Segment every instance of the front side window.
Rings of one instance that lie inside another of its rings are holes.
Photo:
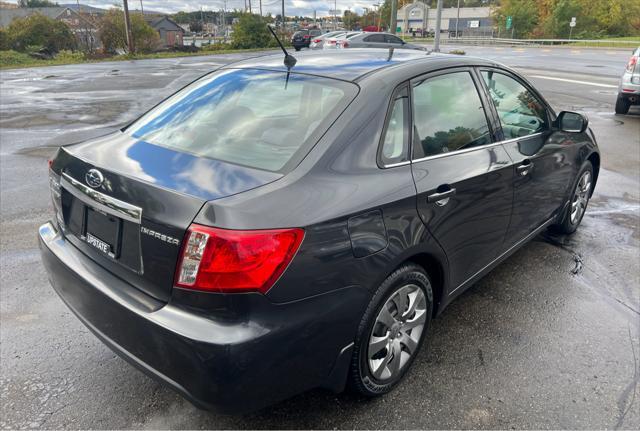
[[[364,39],[365,42],[380,43],[384,42],[384,36],[380,34],[375,34],[369,36]]]
[[[485,145],[491,143],[491,138],[483,106],[475,85],[469,71],[451,73],[434,77],[418,82],[413,86],[414,138],[413,158],[420,158]]]
[[[408,137],[409,133],[408,121],[408,92],[406,87],[395,94],[387,120],[384,132],[380,156],[383,164],[388,165],[401,162],[408,160],[408,145],[409,141]]]
[[[395,36],[391,35],[385,35],[385,39],[387,43],[402,44],[402,40],[399,38]]]
[[[534,134],[547,129],[547,114],[543,104],[525,87],[514,79],[504,74],[492,71],[482,71],[482,75],[498,114],[504,134],[504,139],[514,139]]]
[[[149,143],[200,156],[260,169],[272,171],[281,171],[289,161],[303,156],[358,93],[355,84],[321,77],[246,69],[227,69],[214,73],[187,87],[157,106],[126,129],[126,133],[135,138]]]

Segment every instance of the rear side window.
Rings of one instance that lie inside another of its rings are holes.
[[[482,103],[470,73],[463,71],[438,76],[417,82],[413,87],[413,101],[414,123],[415,129],[413,158],[420,158],[483,145],[491,143],[491,139],[487,121]]]
[[[482,75],[498,114],[505,139],[519,138],[543,131],[547,128],[547,116],[545,107],[527,88],[514,79],[504,74],[492,71],[483,71]]]
[[[157,145],[209,158],[270,171],[283,171],[301,159],[335,120],[357,93],[357,88],[354,84],[322,77],[274,72],[246,69],[227,69],[209,75],[179,92],[155,108],[131,125],[126,132],[135,138]]]
[[[408,91],[406,87],[397,92],[394,96],[392,102],[386,121],[382,143],[380,154],[380,159],[383,165],[390,165],[408,160],[409,130],[408,111],[409,113]]]

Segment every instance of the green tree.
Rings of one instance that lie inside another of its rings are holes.
[[[273,47],[276,43],[267,27],[266,21],[259,15],[247,13],[240,13],[238,22],[233,26],[232,42],[232,46],[237,49],[258,48]]]
[[[360,18],[358,14],[354,12],[348,11],[350,10],[345,10],[342,19],[343,25],[345,28],[349,30],[353,30],[358,22]]]
[[[52,2],[48,0],[19,0],[18,2],[18,6],[24,8],[48,7],[53,7],[58,6],[58,3]]]
[[[11,49],[9,37],[5,29],[0,28],[0,51],[8,50]]]
[[[500,29],[502,33],[506,32],[506,20],[508,16],[512,16],[512,30],[514,37],[523,38],[531,36],[536,26],[539,22],[539,12],[536,0],[502,0],[499,7],[493,11],[493,17]]]
[[[52,52],[57,52],[64,49],[74,50],[76,46],[76,40],[73,34],[69,28],[65,23],[47,17],[39,13],[36,13],[27,17],[14,19],[6,30],[7,45],[11,48],[17,51],[26,51],[33,48],[45,48]]]
[[[569,24],[573,16],[577,18],[581,16],[581,8],[576,0],[559,0],[543,24],[544,34],[546,37],[561,38],[567,38],[570,33],[570,28]]]
[[[106,52],[114,52],[119,49],[127,49],[124,16],[123,12],[118,9],[110,9],[104,16],[101,21],[99,33],[99,37]],[[160,45],[160,41],[158,33],[146,22],[141,14],[131,14],[130,17],[132,34],[136,51],[141,52],[151,52],[157,49]]]

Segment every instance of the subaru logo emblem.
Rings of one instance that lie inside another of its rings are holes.
[[[98,188],[103,184],[104,178],[103,174],[98,170],[96,169],[91,169],[86,173],[85,177],[85,181],[90,187],[94,188]]]

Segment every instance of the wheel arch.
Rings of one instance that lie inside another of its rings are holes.
[[[591,195],[593,195],[593,192],[598,179],[600,167],[600,156],[598,153],[594,151],[587,158],[588,161],[592,164],[593,170],[593,175],[594,177],[593,181],[593,185],[591,188]]]
[[[406,259],[401,265],[407,263],[413,263],[422,267],[429,276],[432,286],[432,292],[434,296],[433,300],[434,308],[432,315],[434,317],[442,310],[441,306],[445,289],[444,289],[446,281],[445,272],[445,268],[442,262],[437,258],[431,254],[427,253],[418,253]]]

